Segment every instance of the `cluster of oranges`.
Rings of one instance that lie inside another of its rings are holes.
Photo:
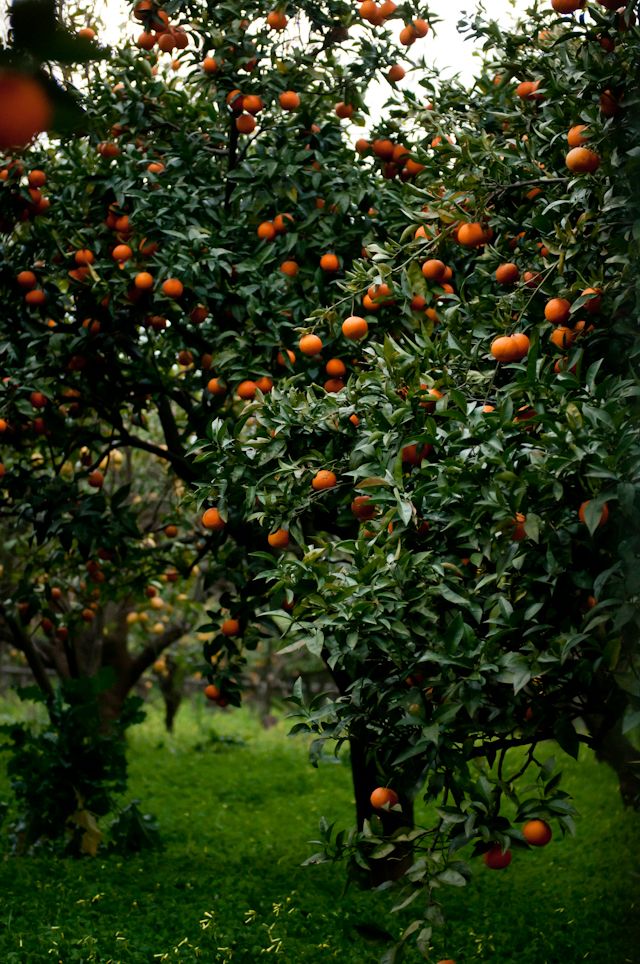
[[[151,51],[156,45],[161,52],[171,52],[184,49],[188,46],[188,37],[183,27],[170,24],[168,14],[152,0],[139,0],[134,9],[134,17],[144,25],[144,30],[138,37],[136,42],[138,47],[144,50]]]
[[[402,144],[393,142],[390,138],[377,138],[371,141],[364,138],[359,138],[355,146],[358,153],[362,157],[372,155],[380,162],[382,175],[387,179],[391,179],[397,176],[404,181],[413,179],[425,170],[425,166],[414,159],[409,148]]]

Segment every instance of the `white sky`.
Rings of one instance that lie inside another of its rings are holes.
[[[417,40],[413,47],[407,49],[406,60],[410,60],[415,53],[425,54],[431,64],[448,76],[458,72],[465,81],[470,81],[476,71],[473,45],[459,35],[456,28],[461,13],[474,11],[476,7],[475,0],[431,0],[430,10],[443,20],[436,28],[437,36],[432,31],[423,39]],[[99,38],[105,44],[115,43],[121,35],[121,26],[127,22],[131,7],[125,0],[98,0],[93,7],[107,29]],[[505,26],[516,17],[517,12],[522,12],[532,4],[532,0],[483,0],[487,17],[499,20]],[[136,21],[129,19],[128,36],[135,36],[142,29]],[[401,29],[401,20],[390,21],[394,34]],[[355,7],[359,0],[353,0]]]

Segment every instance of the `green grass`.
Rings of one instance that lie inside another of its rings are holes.
[[[273,957],[287,964],[339,961],[343,964],[375,964],[381,948],[361,936],[361,925],[375,924],[397,933],[401,923],[389,913],[390,895],[343,889],[343,866],[302,867],[323,813],[343,827],[354,819],[349,768],[343,763],[309,767],[305,740],[286,737],[286,723],[264,733],[244,710],[218,714],[199,703],[178,716],[176,737],[165,737],[157,710],[131,736],[131,795],[159,818],[165,850],[127,858],[112,855],[79,861],[6,857],[0,861],[0,959],[4,964],[59,961],[104,962],[200,961],[243,964]],[[640,932],[631,922],[638,919],[638,817],[621,809],[614,775],[585,754],[578,765],[567,759],[566,787],[574,793],[580,814],[577,839],[556,839],[543,851],[517,852],[508,871],[492,873],[479,866],[471,886],[447,895],[447,932],[437,935],[436,957],[454,957],[459,964],[482,962],[625,964],[637,960]],[[213,740],[213,735],[244,740],[243,746]],[[4,774],[0,773],[0,797],[5,796]],[[411,953],[406,962],[422,959]]]

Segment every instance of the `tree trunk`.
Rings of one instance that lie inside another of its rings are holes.
[[[640,752],[622,732],[622,717],[606,728],[601,719],[588,715],[585,720],[593,739],[596,758],[612,767],[618,776],[620,794],[624,805],[640,810]]]

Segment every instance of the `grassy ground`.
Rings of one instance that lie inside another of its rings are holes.
[[[264,733],[243,710],[222,714],[200,704],[178,716],[176,737],[166,738],[157,711],[131,737],[131,792],[160,819],[165,849],[125,859],[114,855],[79,861],[8,857],[0,861],[0,962],[120,962],[130,964],[158,961],[254,962],[270,955],[287,964],[339,961],[343,964],[374,964],[381,949],[363,936],[363,927],[375,924],[396,932],[400,923],[388,913],[389,894],[343,891],[343,867],[302,867],[322,814],[344,826],[351,823],[353,810],[349,769],[342,763],[324,765],[316,771],[307,764],[305,740],[286,738],[286,723]],[[471,887],[451,893],[447,901],[448,927],[439,935],[435,960],[447,956],[462,964],[477,962],[532,964],[622,964],[639,961],[638,818],[621,810],[613,775],[586,755],[577,766],[568,760],[566,786],[574,793],[580,814],[577,839],[555,840],[545,850],[517,854],[509,870],[495,874],[479,866]],[[216,737],[243,739],[242,746],[220,741]],[[0,798],[5,796],[4,776],[0,771]]]

